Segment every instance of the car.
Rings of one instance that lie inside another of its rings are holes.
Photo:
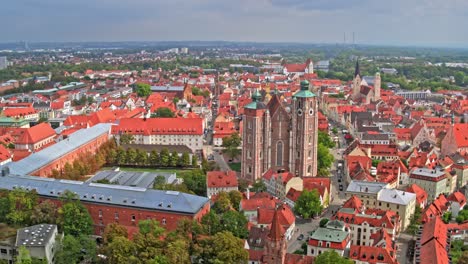
[[[343,185],[340,185],[339,188],[340,191],[343,191]]]
[[[339,184],[341,182],[341,178],[339,178],[338,180]]]
[[[300,234],[297,239],[298,240],[300,241],[304,239],[304,234]]]

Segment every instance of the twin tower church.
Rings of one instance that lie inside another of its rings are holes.
[[[305,80],[300,83],[300,90],[294,94],[290,106],[284,104],[280,94],[274,92],[263,101],[259,91],[255,91],[252,97],[252,102],[244,107],[242,161],[241,177],[253,182],[260,179],[267,170],[279,171],[288,171],[299,177],[313,177],[317,176],[318,118],[317,96],[310,90],[310,83]]]

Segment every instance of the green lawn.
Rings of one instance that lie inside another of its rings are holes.
[[[229,163],[230,168],[234,171],[239,172],[241,171],[241,163],[239,162],[235,162],[237,163]]]
[[[183,169],[173,169],[155,168],[147,168],[141,167],[143,168],[124,167],[120,167],[121,172],[122,171],[126,171],[145,172],[153,172],[158,173],[156,172],[165,173],[178,173],[189,171],[191,170]],[[104,167],[100,170],[110,170],[113,168],[111,167]]]

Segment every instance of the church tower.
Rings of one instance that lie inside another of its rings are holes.
[[[379,72],[377,72],[374,79],[374,96],[373,101],[377,101],[381,99],[381,92],[380,94],[381,86],[381,77]]]
[[[301,89],[293,97],[293,101],[291,114],[292,116],[291,139],[290,146],[292,146],[292,150],[290,153],[290,164],[291,172],[300,177],[315,177],[317,174],[317,160],[318,130],[317,99],[315,94],[310,91],[308,80],[301,81]]]
[[[360,92],[361,83],[362,81],[360,71],[359,62],[357,59],[356,63],[354,76],[353,83],[353,98],[357,98],[359,96]]]
[[[264,263],[271,264],[283,264],[285,260],[286,250],[286,243],[284,235],[285,231],[280,222],[279,217],[278,210],[281,210],[281,206],[280,208],[276,209],[273,217],[270,232],[267,237],[266,246],[266,251],[263,259]]]
[[[242,136],[242,140],[243,144],[242,149],[242,158],[241,177],[250,181],[253,182],[261,178],[265,170],[264,165],[264,121],[266,109],[266,105],[261,101],[262,97],[259,91],[257,89],[252,96],[252,102],[245,106],[244,115],[244,124]]]

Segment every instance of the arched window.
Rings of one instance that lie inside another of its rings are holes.
[[[248,143],[251,143],[252,139],[250,133],[248,136],[248,141],[247,139]]]
[[[276,152],[277,155],[276,160],[276,165],[278,166],[282,166],[283,156],[283,144],[280,140],[278,143],[277,141]]]
[[[313,166],[309,165],[307,171],[309,173],[311,173],[312,169],[312,167]]]

